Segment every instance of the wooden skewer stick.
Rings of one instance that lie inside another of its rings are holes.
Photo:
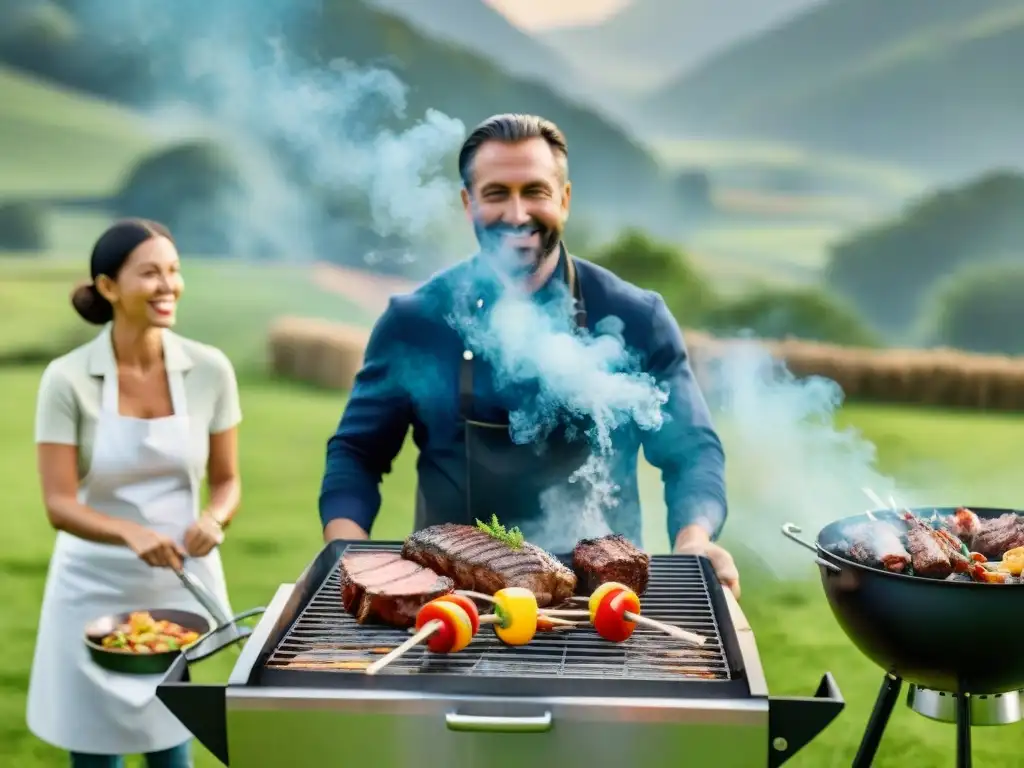
[[[661,622],[641,615],[630,612],[624,612],[624,618],[639,625],[649,627],[664,632],[670,636],[690,643],[699,646],[703,646],[706,642],[706,638],[673,625]]]
[[[456,594],[478,600],[488,602],[493,604],[495,601],[494,597],[486,594],[467,590],[456,590]]]
[[[625,612],[624,618],[637,624],[659,630],[673,637],[698,646],[703,646],[706,642],[706,638],[673,625],[664,623],[632,612]],[[542,611],[541,615],[548,617],[565,617],[570,618],[589,617],[589,612],[581,610],[555,610],[553,611]]]
[[[368,675],[375,675],[383,668],[403,655],[414,647],[427,639],[445,625],[440,620],[432,620],[425,625],[411,637],[386,655],[373,663],[364,671]]]

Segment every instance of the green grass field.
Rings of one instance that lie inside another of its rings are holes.
[[[268,602],[278,584],[295,579],[321,546],[316,505],[324,442],[333,430],[344,404],[342,395],[253,379],[243,379],[242,468],[245,486],[243,507],[223,549],[236,610]],[[791,548],[794,559],[807,556],[780,535],[774,540],[750,542],[744,535],[744,519],[733,515],[726,540],[739,553],[745,581],[742,604],[754,628],[772,694],[810,695],[822,672],[833,671],[846,698],[848,708],[824,735],[789,764],[800,768],[840,768],[849,765],[880,679],[880,672],[858,654],[832,619],[808,559],[803,581],[776,581],[744,553],[746,546]],[[0,461],[5,470],[8,523],[0,548],[0,593],[8,610],[0,627],[0,639],[7,650],[0,661],[0,764],[29,768],[64,765],[63,756],[39,743],[24,728],[24,698],[47,562],[53,539],[38,498],[32,444],[32,410],[40,368],[3,369],[0,380],[6,401],[20,406],[3,409],[0,419]],[[1016,496],[1011,478],[1020,464],[1022,419],[851,406],[843,410],[842,423],[856,425],[879,446],[880,460],[887,470],[928,468],[944,474],[964,495],[953,500],[974,503],[1012,503]],[[952,763],[953,729],[922,718],[899,705],[883,745],[876,768],[941,768]],[[414,449],[406,449],[384,486],[384,506],[373,534],[375,538],[398,539],[410,530],[414,487]],[[1011,765],[1023,734],[1020,726],[975,730],[975,760],[978,765]],[[646,545],[653,551],[664,551],[663,509],[654,501],[645,508]],[[201,664],[200,679],[220,680],[228,673],[230,657]],[[658,477],[645,469],[644,498],[659,499]],[[736,491],[744,479],[732,476],[729,481]],[[200,766],[213,766],[215,761],[203,754]]]

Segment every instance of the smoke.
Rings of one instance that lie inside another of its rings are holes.
[[[838,519],[878,508],[863,491],[868,488],[887,501],[894,496],[901,505],[913,503],[906,489],[897,494],[895,480],[877,470],[876,447],[853,428],[839,429],[834,420],[843,398],[839,385],[822,377],[797,378],[763,346],[752,340],[730,342],[701,368],[701,377],[725,445],[728,470],[729,518],[725,532],[726,540],[747,550],[779,577],[805,577],[812,554],[783,538],[780,528],[789,521],[804,529],[804,538],[813,542],[821,528]]]
[[[432,109],[410,122],[406,113],[406,86],[386,69],[362,68],[341,59],[317,66],[298,53],[322,19],[320,3],[309,0],[268,0],[259,3],[200,0],[159,3],[154,0],[78,0],[74,10],[80,24],[108,48],[142,53],[154,86],[144,105],[166,140],[209,139],[230,150],[242,176],[238,184],[182,215],[197,222],[220,220],[219,230],[227,233],[227,250],[234,255],[264,254],[276,258],[316,257],[326,242],[343,248],[344,236],[356,216],[368,219],[377,235],[425,240],[449,214],[457,199],[455,182],[442,174],[442,167],[465,134],[463,123]]]
[[[516,263],[516,257],[487,252],[462,284],[453,287],[457,297],[449,322],[460,333],[467,347],[492,366],[496,390],[516,391],[516,406],[509,412],[510,432],[513,442],[524,445],[541,441],[563,428],[568,439],[586,438],[593,454],[567,481],[547,489],[541,496],[542,519],[523,531],[529,537],[543,542],[553,551],[569,551],[578,539],[609,534],[608,516],[617,505],[617,487],[611,477],[614,431],[630,424],[647,431],[661,428],[668,394],[651,376],[639,370],[639,357],[624,344],[620,320],[611,317],[592,335],[575,331],[573,298],[562,281],[550,286],[555,294],[549,302],[536,302],[517,281],[504,282],[492,265]],[[489,294],[498,296],[490,306],[479,306],[476,297]]]

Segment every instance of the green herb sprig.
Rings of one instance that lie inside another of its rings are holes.
[[[499,521],[496,514],[492,514],[491,522],[487,524],[476,518],[477,527],[492,537],[504,543],[512,549],[520,549],[523,545],[525,540],[521,530],[517,527],[507,530]]]

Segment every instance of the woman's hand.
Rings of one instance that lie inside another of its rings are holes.
[[[187,530],[184,539],[185,550],[190,557],[201,557],[210,553],[214,548],[222,543],[224,538],[222,526],[209,514],[204,514]]]
[[[133,525],[123,532],[123,538],[125,543],[138,557],[151,566],[156,567],[169,567],[177,571],[182,568],[182,563],[185,553],[173,539],[143,526],[137,526]]]

